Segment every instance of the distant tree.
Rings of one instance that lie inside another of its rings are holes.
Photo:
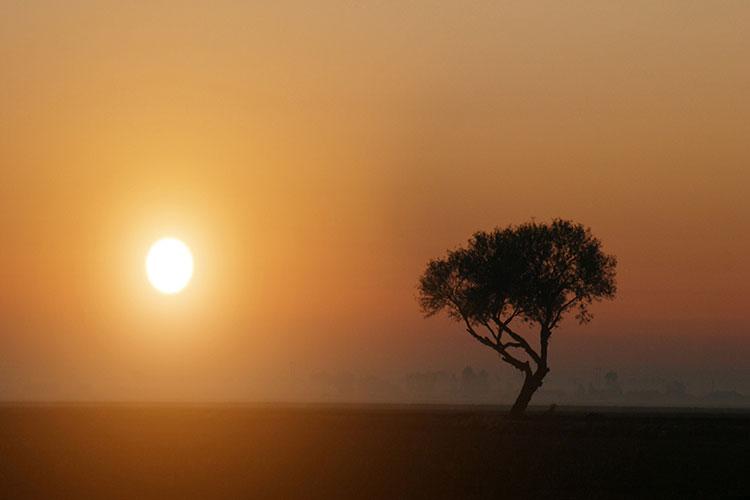
[[[617,372],[613,371],[610,371],[605,374],[604,379],[605,390],[606,396],[622,396],[622,390]]]
[[[489,376],[485,370],[481,370],[477,373],[472,367],[468,366],[461,371],[460,386],[461,392],[464,397],[474,398],[483,396],[489,392]]]
[[[672,381],[667,385],[666,390],[666,396],[673,398],[685,398],[687,395],[687,388],[685,384],[680,381]]]
[[[601,243],[582,225],[559,219],[547,224],[533,222],[487,232],[481,231],[474,234],[466,247],[449,251],[446,257],[430,261],[419,281],[419,302],[426,317],[444,311],[454,320],[462,323],[470,336],[497,352],[501,359],[523,373],[525,382],[510,412],[516,416],[523,413],[548,372],[548,348],[551,335],[566,314],[572,313],[581,325],[591,320],[590,305],[595,301],[614,298],[616,290],[615,277],[616,258],[602,252]],[[537,331],[536,347],[517,330],[516,323],[525,323]]]

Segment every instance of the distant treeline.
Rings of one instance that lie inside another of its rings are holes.
[[[464,403],[491,404],[512,402],[518,381],[513,376],[492,374],[484,370],[468,366],[457,373],[443,370],[410,372],[401,377],[391,380],[372,375],[360,375],[345,371],[332,373],[318,372],[310,376],[304,384],[306,398],[336,401],[359,401],[414,403]],[[700,394],[692,394],[685,383],[677,380],[661,383],[659,387],[628,387],[628,383],[623,383],[616,371],[609,371],[603,376],[596,376],[585,382],[575,382],[567,384],[567,388],[542,386],[535,404],[607,404],[629,406],[722,406],[735,407],[750,406],[750,397],[733,390],[713,390]]]

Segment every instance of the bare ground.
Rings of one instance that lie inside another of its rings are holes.
[[[0,498],[211,498],[630,498],[634,497],[671,498],[750,497],[750,412],[569,409],[549,414],[538,412],[518,421],[506,419],[501,408],[483,408],[310,406],[151,405],[0,405]]]

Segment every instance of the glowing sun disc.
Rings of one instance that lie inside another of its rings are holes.
[[[151,247],[146,258],[146,273],[149,281],[155,289],[164,294],[174,294],[183,290],[189,282],[193,273],[193,256],[186,244],[176,238],[164,238],[155,242]]]

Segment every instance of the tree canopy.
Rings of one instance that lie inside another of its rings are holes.
[[[533,222],[496,229],[490,232],[480,231],[473,235],[466,246],[452,250],[443,258],[431,260],[419,282],[419,303],[428,317],[444,310],[453,319],[464,323],[468,333],[483,344],[498,352],[501,358],[526,374],[538,387],[547,371],[547,347],[552,332],[568,313],[572,313],[579,323],[586,323],[593,317],[588,307],[595,301],[613,298],[616,292],[615,272],[616,258],[604,253],[600,242],[585,226],[566,220],[557,219],[548,224]],[[539,350],[535,348],[511,326],[515,320],[539,327]],[[515,349],[523,351],[529,360],[519,357]]]

